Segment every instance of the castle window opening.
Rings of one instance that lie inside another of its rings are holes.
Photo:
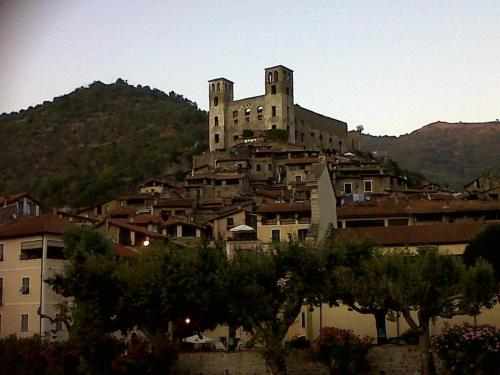
[[[272,171],[273,169],[273,165],[272,164],[268,164],[268,171]]]
[[[276,125],[274,123],[272,126],[272,129],[276,129]]]
[[[272,106],[272,115],[273,117],[276,116],[276,106]]]
[[[234,135],[233,138],[235,141],[238,140],[239,136],[238,135]]]
[[[272,74],[270,71],[268,74],[268,83],[271,83],[272,81]]]
[[[247,116],[245,120],[247,121],[245,122],[247,122],[251,121],[250,120],[249,116],[248,118]]]
[[[250,116],[251,111],[250,108],[246,108],[248,109],[245,109],[245,116]]]
[[[274,81],[277,82],[278,82],[278,73],[276,70],[274,73]]]
[[[287,105],[287,116],[289,116],[289,108]]]
[[[212,86],[212,91],[215,92],[215,84],[210,85]]]
[[[258,120],[263,120],[263,118],[262,114],[259,114],[258,116]]]
[[[260,164],[256,164],[256,171],[260,171],[261,169],[261,165]]]
[[[219,126],[219,121],[218,116],[215,116],[214,119],[214,124],[215,126]]]
[[[233,118],[237,118],[238,116],[238,111],[236,110],[234,111],[233,112]]]
[[[289,82],[291,78],[291,74],[289,72],[287,75],[287,79]]]
[[[214,137],[214,141],[215,143],[219,143],[219,134],[215,134]]]
[[[217,83],[217,92],[220,92],[220,83]]]
[[[261,106],[260,105],[257,109],[257,113],[262,113],[263,111],[263,107]]]
[[[271,87],[271,94],[276,94],[276,87],[277,86],[273,85]]]
[[[218,106],[218,97],[214,97],[214,106]]]
[[[288,94],[289,96],[289,87],[286,87],[285,91],[287,96]]]
[[[238,123],[238,119],[234,119],[234,125],[237,125]]]
[[[332,144],[332,138],[330,136],[329,141],[329,143]]]
[[[301,133],[301,142],[305,141],[304,140],[304,133]]]
[[[322,141],[323,137],[320,133],[319,140]]]
[[[310,135],[313,139],[314,137],[314,132],[311,132]]]

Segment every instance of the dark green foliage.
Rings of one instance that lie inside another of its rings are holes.
[[[207,112],[199,110],[196,104],[173,92],[167,94],[159,90],[140,86],[134,87],[119,79],[113,85],[96,82],[38,106],[15,113],[0,115],[0,171],[0,194],[18,191],[31,191],[34,196],[50,206],[83,206],[106,199],[133,188],[144,179],[150,177],[164,177],[180,169],[189,169],[191,153],[199,153],[207,150]]]
[[[492,175],[500,173],[500,126],[500,122],[474,123],[456,123],[436,122],[423,127],[411,133],[396,137],[376,137],[368,135],[363,135],[363,148],[368,151],[388,151],[389,157],[397,161],[402,168],[421,172],[432,181],[443,185],[447,183],[453,188],[458,189],[474,178],[486,172],[490,171]]]
[[[325,327],[320,330],[320,334],[314,341],[310,355],[312,359],[325,365],[329,370],[330,375],[341,375],[352,374],[360,375],[367,374],[370,368],[367,357],[369,349],[370,338],[361,338],[349,330],[338,329],[333,327]]]
[[[253,137],[254,133],[254,131],[250,129],[244,129],[242,133],[242,136],[245,138],[249,138]]]
[[[283,129],[269,129],[264,132],[269,140],[286,141],[288,140],[288,131]]]
[[[392,172],[397,175],[402,176],[406,176],[407,180],[407,184],[408,188],[419,188],[428,181],[427,177],[423,174],[419,172],[413,171],[406,169],[401,169],[397,162],[389,158],[384,161],[383,165],[388,170],[386,171]]]
[[[500,374],[500,331],[495,327],[487,325],[477,326],[473,326],[466,324],[463,326],[455,326],[446,328],[441,335],[432,337],[433,346],[439,355],[445,367],[452,374],[457,375]]]
[[[492,225],[477,235],[468,245],[464,253],[464,262],[468,265],[474,265],[479,258],[481,258],[491,263],[494,269],[497,283],[500,282],[500,225]]]

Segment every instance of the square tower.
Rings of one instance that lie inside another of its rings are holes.
[[[281,129],[288,131],[288,139],[290,143],[295,143],[294,105],[293,88],[293,70],[281,65],[270,67],[265,69],[265,106],[267,127],[270,129]]]
[[[224,78],[209,80],[209,143],[210,151],[226,149],[228,125],[226,115],[228,106],[233,102],[233,82]]]

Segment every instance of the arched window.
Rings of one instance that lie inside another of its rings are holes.
[[[212,91],[215,92],[215,84],[212,83]]]
[[[268,74],[268,83],[271,83],[272,81],[272,74],[270,71]]]
[[[274,82],[278,82],[278,73],[276,70],[274,73]]]
[[[261,106],[260,105],[257,109],[257,113],[262,113],[263,111],[263,107]]]
[[[214,141],[215,143],[219,143],[219,134],[215,134],[214,137]]]
[[[215,116],[214,119],[214,124],[215,126],[219,126],[219,121],[218,116]]]
[[[237,118],[238,116],[238,112],[239,111],[235,110],[233,112],[233,118]]]
[[[287,78],[289,82],[291,78],[291,74],[289,73],[287,73]]]
[[[217,92],[221,91],[220,90],[220,83],[217,83]]]
[[[245,109],[245,116],[250,116],[251,111],[250,108],[246,108],[248,109]]]
[[[218,106],[218,97],[214,97],[214,106]]]
[[[274,123],[272,126],[272,129],[276,129],[276,125]]]

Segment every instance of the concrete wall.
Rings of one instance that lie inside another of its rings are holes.
[[[208,353],[187,353],[181,354],[172,374],[177,375],[264,375],[271,374],[257,351],[242,351],[233,353],[216,352]],[[417,346],[397,345],[387,345],[385,346],[372,348],[369,357],[372,366],[371,375],[420,375],[418,350]],[[298,350],[292,352],[287,362],[289,375],[327,375],[329,371],[322,365],[308,360],[306,351]]]

